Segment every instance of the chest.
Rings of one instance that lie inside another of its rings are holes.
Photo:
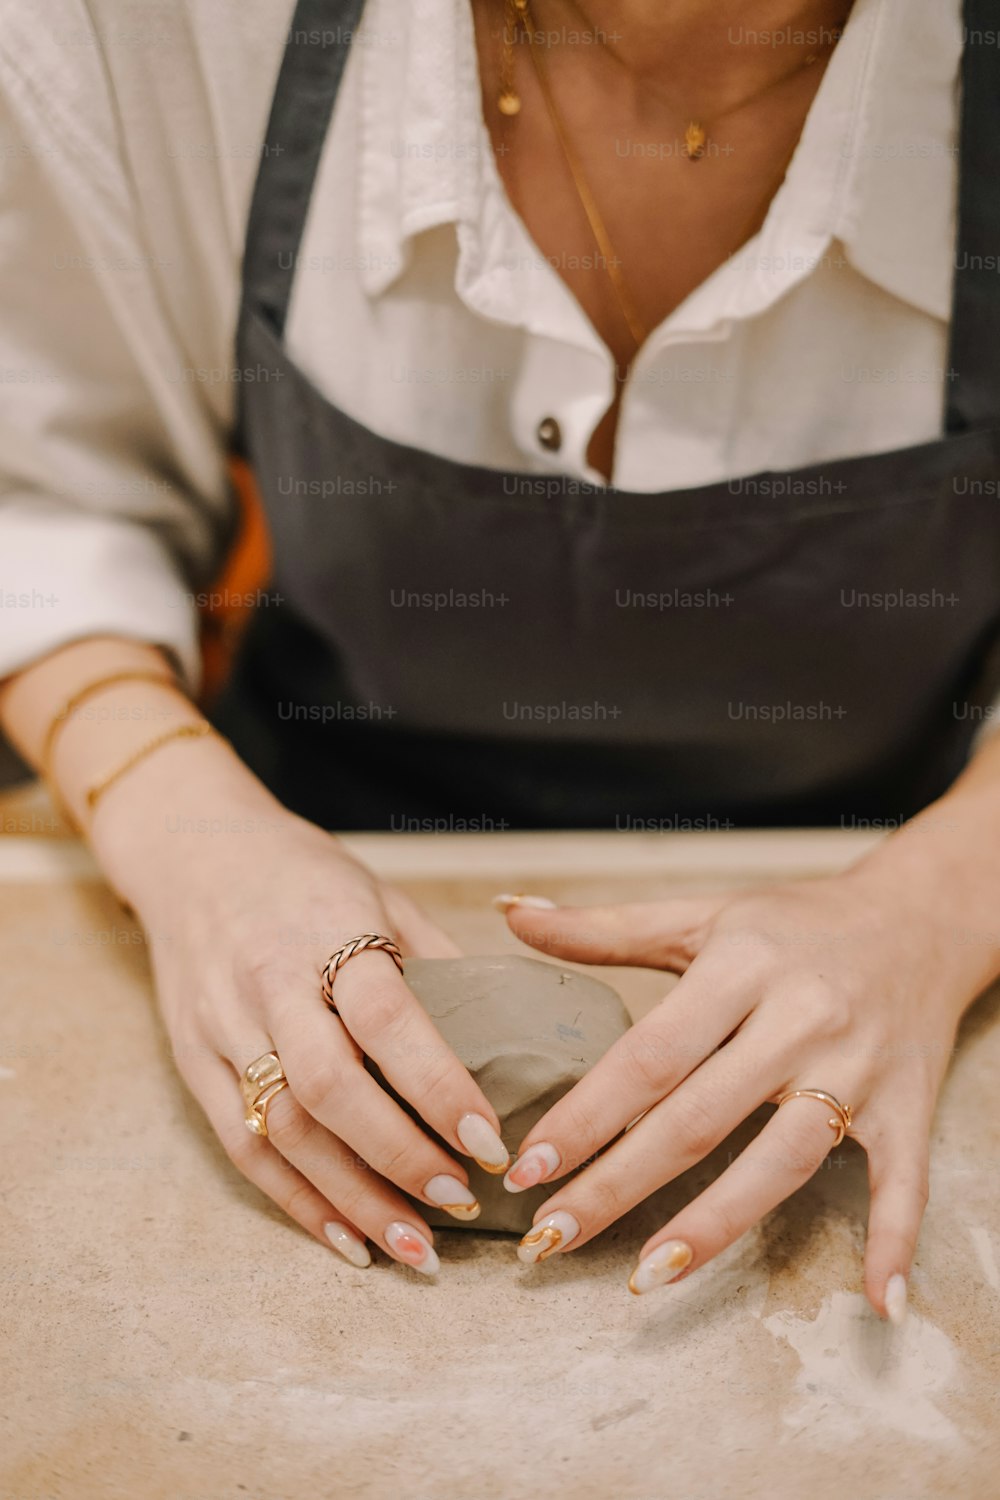
[[[611,86],[605,86],[592,59],[573,76],[573,58],[548,55],[538,67],[525,40],[515,49],[521,110],[511,118],[498,105],[501,82],[489,4],[476,0],[477,39],[484,114],[504,190],[539,250],[561,276],[614,358],[618,373],[615,396],[594,434],[588,458],[606,476],[611,470],[620,401],[631,363],[644,338],[757,232],[784,177],[824,71],[825,58],[795,74],[777,88],[722,118],[704,117],[701,153],[692,159],[689,112],[666,94]]]

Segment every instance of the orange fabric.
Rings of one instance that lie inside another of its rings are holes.
[[[203,701],[210,702],[219,692],[227,679],[238,643],[249,622],[258,591],[266,588],[270,576],[271,550],[268,527],[252,471],[244,461],[234,458],[230,464],[231,478],[238,500],[240,517],[236,539],[200,606],[201,622],[200,634],[204,671]]]

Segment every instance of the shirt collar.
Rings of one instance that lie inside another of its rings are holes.
[[[718,271],[685,303],[684,327],[697,326],[713,310],[708,322],[760,310],[804,275],[835,238],[856,270],[888,292],[937,318],[947,319],[950,309],[957,179],[957,92],[963,33],[958,0],[855,0],[851,17],[826,72],[788,172],[747,258],[744,276],[728,279],[729,292],[719,300]],[[456,283],[486,294],[490,269],[523,255],[525,238],[496,188],[496,173],[482,116],[475,42],[468,0],[412,0],[403,8],[384,0],[369,0],[371,21],[362,66],[359,154],[359,262],[367,294],[377,297],[402,273],[414,235],[439,225],[455,223],[460,247]]]
[[[405,269],[413,236],[438,225],[474,223],[481,212],[485,146],[474,38],[468,0],[412,0],[404,7],[387,0],[368,0],[369,35],[374,39],[361,58],[361,92],[358,149],[358,251],[365,290],[373,297],[386,290]]]
[[[956,204],[958,183],[958,107],[963,36],[959,1],[857,0],[858,18],[868,32],[867,55],[852,98],[843,97],[856,119],[842,146],[846,166],[833,229],[857,270],[886,290],[940,320],[949,318],[955,255]]]

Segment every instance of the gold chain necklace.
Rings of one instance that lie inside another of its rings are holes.
[[[755,102],[758,98],[784,83],[818,61],[824,46],[834,49],[843,34],[846,18],[830,29],[830,41],[810,50],[801,62],[777,79],[770,81],[726,109],[718,118],[722,119]],[[635,82],[636,74],[618,50],[604,37],[578,0],[565,0],[580,19],[591,36],[597,39],[602,51]],[[701,120],[691,119],[684,131],[684,154],[692,163],[705,157],[710,135]],[[673,110],[673,101],[659,83],[648,77],[640,80],[644,89],[663,100]]]
[[[643,343],[649,331],[635,306],[621,271],[621,261],[616,252],[578,156],[570,141],[553,97],[547,76],[532,36],[533,26],[527,0],[513,0],[528,26],[529,53],[550,120],[564,156],[576,190],[629,332],[637,348]]]
[[[636,308],[621,271],[622,260],[617,254],[579,158],[570,140],[556,103],[534,39],[535,29],[528,0],[505,0],[505,23],[501,59],[498,107],[504,116],[513,117],[521,112],[521,99],[514,83],[513,41],[523,26],[528,39],[529,53],[546,109],[624,320],[636,348],[641,346],[650,330]],[[685,133],[685,153],[690,160],[697,160],[703,154],[707,136],[702,125],[692,120]],[[797,145],[796,139],[784,160],[774,188],[765,200],[763,212],[758,211],[737,244],[743,244],[765,218],[767,206],[784,177]],[[602,48],[623,68],[631,74],[627,64],[606,42]],[[733,108],[741,107],[777,85],[770,84]],[[584,12],[575,0],[569,0],[576,12],[590,25]],[[806,65],[814,61],[816,55],[809,54]]]
[[[526,28],[530,43],[534,28],[529,19],[528,0],[505,0],[506,17],[501,62],[501,85],[498,102],[501,113],[511,116],[520,112],[521,104],[513,79],[513,41],[522,25]],[[601,50],[634,81],[637,76],[619,51],[604,38],[578,0],[566,0],[591,36],[598,40]],[[777,80],[772,80],[727,109],[722,117],[744,108],[763,94],[786,82],[819,59],[822,49],[808,52],[801,63]],[[685,129],[683,153],[692,163],[704,158],[709,140],[708,133],[700,120],[691,119]],[[673,103],[661,86],[651,79],[643,79],[642,87],[673,107]],[[846,24],[846,19],[830,29],[831,40],[826,45],[832,49],[839,42]]]

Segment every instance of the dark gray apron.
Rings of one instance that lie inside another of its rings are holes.
[[[652,495],[549,481],[535,494],[521,476],[454,462],[379,437],[328,402],[289,357],[282,338],[295,264],[320,151],[363,0],[300,0],[275,95],[264,151],[247,233],[237,364],[281,370],[283,378],[243,386],[238,439],[256,474],[274,539],[273,588],[286,602],[258,609],[215,720],[250,764],[290,807],[329,828],[636,826],[834,824],[909,816],[945,789],[965,761],[978,718],[1000,683],[996,648],[1000,630],[1000,278],[993,269],[1000,243],[996,150],[1000,140],[1000,63],[996,49],[968,42],[963,59],[960,210],[947,401],[940,439],[912,448]],[[455,592],[508,601],[491,607],[398,607],[402,595]],[[967,0],[970,29],[989,22],[990,0]],[[664,609],[622,602],[666,594]],[[857,603],[865,595],[899,600],[897,608]]]

